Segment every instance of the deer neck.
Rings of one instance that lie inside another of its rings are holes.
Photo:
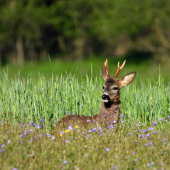
[[[106,121],[111,121],[109,122],[117,121],[117,123],[119,122],[120,114],[120,96],[116,97],[113,101],[114,102],[107,102],[109,103],[102,102],[101,110],[100,115],[100,117],[104,117]]]

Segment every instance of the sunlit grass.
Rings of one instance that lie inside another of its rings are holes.
[[[33,74],[21,79],[19,75],[12,79],[5,73],[0,75],[0,111],[1,115],[0,124],[0,163],[2,169],[73,169],[163,169],[167,169],[170,165],[169,157],[170,151],[170,138],[169,125],[170,107],[169,86],[165,84],[160,74],[154,81],[148,80],[148,84],[141,83],[137,84],[138,75],[135,79],[129,86],[125,87],[121,90],[121,122],[118,128],[110,125],[109,123],[104,127],[95,127],[95,123],[92,128],[90,122],[88,128],[84,130],[83,127],[77,125],[73,127],[71,125],[64,129],[60,129],[56,127],[58,121],[64,116],[70,114],[91,115],[98,114],[100,111],[103,80],[101,76],[95,77],[90,75],[83,79],[79,79],[75,76],[70,74],[64,75],[57,75],[51,74],[51,77],[47,79],[41,74],[35,78]]]

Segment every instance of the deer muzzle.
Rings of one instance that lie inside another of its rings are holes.
[[[109,95],[105,94],[102,95],[103,102],[109,102],[110,98]]]

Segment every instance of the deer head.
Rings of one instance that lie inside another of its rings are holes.
[[[124,67],[126,60],[125,60],[120,68],[119,63],[118,61],[118,66],[115,76],[112,78],[109,73],[108,67],[108,63],[107,58],[104,64],[104,68],[102,65],[102,74],[105,81],[105,84],[103,86],[103,94],[102,96],[103,102],[108,103],[112,103],[115,99],[120,97],[120,89],[125,86],[131,83],[134,78],[136,73],[134,72],[131,73],[118,80],[117,78],[116,80],[116,78],[120,71]]]

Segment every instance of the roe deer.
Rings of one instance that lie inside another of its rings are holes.
[[[134,72],[128,74],[121,79],[116,79],[116,78],[120,71],[124,66],[126,61],[125,60],[121,67],[119,65],[119,61],[118,63],[118,67],[115,76],[112,78],[109,73],[108,67],[108,63],[107,58],[104,64],[104,68],[102,65],[102,74],[105,81],[105,83],[103,86],[103,93],[102,98],[103,102],[102,102],[100,114],[95,115],[93,116],[73,115],[69,115],[64,117],[58,122],[57,126],[68,126],[72,124],[81,125],[85,127],[91,122],[92,123],[98,123],[107,124],[108,120],[109,121],[115,125],[119,124],[120,114],[120,89],[125,86],[131,83],[134,78],[136,73]]]

